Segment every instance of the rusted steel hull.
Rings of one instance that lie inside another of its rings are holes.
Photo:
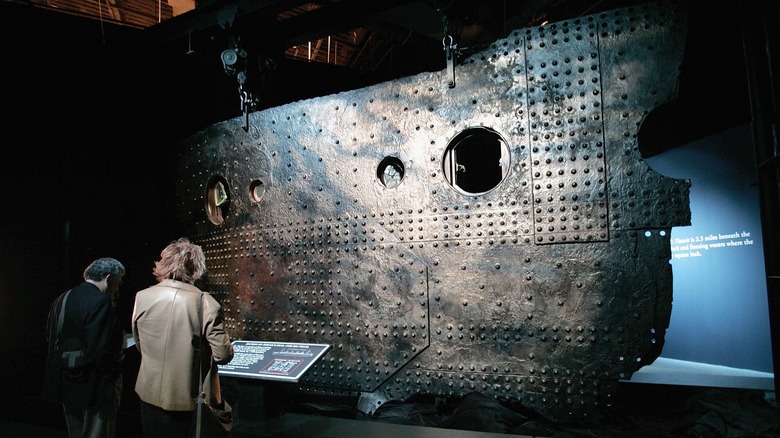
[[[450,89],[445,71],[426,73],[344,93],[301,101],[251,114],[247,133],[240,118],[216,124],[186,141],[182,152],[178,200],[183,227],[207,253],[209,273],[206,288],[221,301],[232,338],[332,344],[326,356],[297,384],[301,391],[316,394],[365,394],[376,406],[389,399],[404,399],[417,393],[461,396],[473,391],[520,403],[551,419],[580,419],[609,404],[618,382],[659,356],[671,313],[672,287],[669,240],[671,227],[690,224],[689,182],[660,176],[641,161],[636,135],[646,114],[675,95],[686,34],[686,13],[675,3],[655,3],[514,32],[456,67],[456,86]]]

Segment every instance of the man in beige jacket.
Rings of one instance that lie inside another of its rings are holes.
[[[206,272],[205,259],[202,249],[184,237],[167,245],[153,271],[159,283],[136,294],[132,320],[133,336],[141,355],[141,363],[135,387],[141,402],[141,415],[144,437],[183,437],[187,434],[197,402],[200,368],[202,363],[205,377],[203,388],[208,403],[213,406],[222,405],[217,364],[227,364],[233,357],[233,347],[224,327],[220,304],[193,284]],[[200,355],[200,344],[204,347]]]

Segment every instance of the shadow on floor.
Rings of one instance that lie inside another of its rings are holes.
[[[433,437],[445,430],[473,431],[466,436],[487,436],[479,434],[507,434],[542,437],[635,437],[639,438],[688,437],[780,437],[780,409],[764,391],[755,390],[639,384],[624,383],[619,386],[614,406],[605,410],[603,416],[589,422],[553,423],[537,417],[520,406],[502,403],[478,393],[473,393],[463,398],[444,402],[430,397],[412,398],[405,402],[387,402],[371,416],[360,413],[355,406],[344,399],[340,402],[289,402],[283,413],[263,423],[243,421],[237,411],[235,438],[275,436],[321,437],[340,436],[346,426],[356,437],[398,436],[398,425],[414,426],[404,438],[416,436]],[[0,417],[0,436],[11,437],[67,438],[61,407],[33,400],[23,401],[12,409],[4,409]],[[120,414],[117,438],[141,438],[138,410],[131,400]],[[304,422],[318,425],[316,431],[304,430]],[[316,422],[301,420],[315,418]]]

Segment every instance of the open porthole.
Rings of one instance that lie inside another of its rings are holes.
[[[392,188],[398,187],[403,179],[405,171],[404,165],[398,157],[392,156],[388,156],[381,161],[377,169],[377,178],[384,187],[393,189]]]
[[[254,180],[250,185],[250,197],[253,202],[258,203],[264,199],[265,195],[265,186],[263,182],[259,180]]]
[[[206,212],[209,219],[213,224],[218,225],[223,223],[229,212],[230,196],[229,188],[226,180],[220,176],[213,176],[208,183],[206,191]]]
[[[482,127],[475,127],[466,129],[453,138],[445,151],[443,159],[443,172],[448,183],[452,186],[467,194],[483,194],[495,188],[507,175],[510,164],[510,153],[506,141],[494,130]]]

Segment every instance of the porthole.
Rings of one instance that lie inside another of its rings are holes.
[[[500,184],[506,176],[510,167],[510,153],[506,141],[494,130],[483,127],[477,127],[467,129],[456,135],[448,145],[443,158],[443,172],[448,183],[453,187],[467,194],[482,194],[490,191]]]
[[[265,194],[265,187],[263,182],[259,180],[254,180],[250,185],[250,197],[253,202],[257,203],[261,202],[264,198]]]
[[[405,170],[403,164],[399,158],[392,156],[388,156],[381,161],[377,169],[377,177],[382,185],[387,188],[395,188],[400,184],[404,177]]]
[[[208,182],[206,192],[206,212],[209,219],[213,224],[218,225],[222,224],[229,213],[230,197],[230,191],[226,180],[220,176],[214,176]]]

